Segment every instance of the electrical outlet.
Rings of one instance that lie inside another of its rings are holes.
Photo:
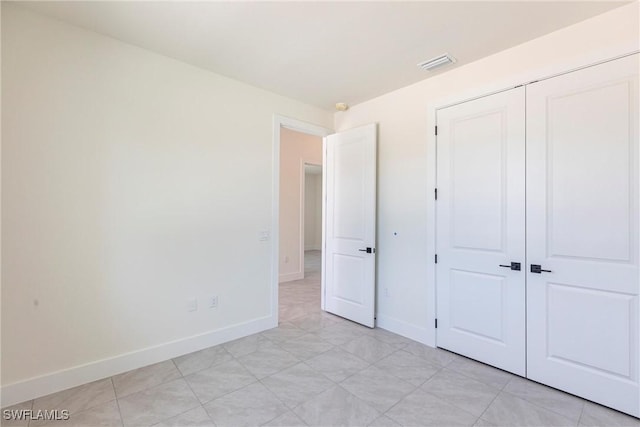
[[[218,296],[211,296],[209,299],[209,307],[212,308],[217,308],[218,306]]]
[[[188,312],[193,312],[197,311],[197,299],[195,298],[188,298],[186,302],[186,308]]]

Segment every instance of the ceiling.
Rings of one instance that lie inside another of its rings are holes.
[[[332,109],[337,101],[353,105],[430,77],[601,13],[626,3],[607,1],[565,1],[497,1],[345,2],[263,2],[226,1],[221,2],[151,1],[66,1],[20,2],[21,6],[120,40],[325,109]],[[458,59],[457,63],[430,73],[416,68],[417,63],[446,52]]]

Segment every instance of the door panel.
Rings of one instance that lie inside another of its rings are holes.
[[[457,119],[451,124],[450,153],[450,169],[452,229],[452,246],[457,249],[468,249],[504,252],[504,181],[503,146],[505,142],[503,127],[505,111],[500,110]]]
[[[634,330],[628,320],[634,318],[633,296],[549,282],[548,293],[547,320],[554,329],[549,329],[547,357],[581,368],[602,371],[628,378],[632,372],[631,359],[632,350],[630,345],[633,341],[631,335]],[[599,343],[607,352],[593,352],[593,342]],[[573,307],[572,311],[568,312],[566,307]],[[617,333],[610,333],[609,328],[613,329]],[[603,329],[602,324],[608,325]],[[566,338],[573,337],[572,341]],[[590,315],[585,317],[585,312]]]
[[[366,261],[363,256],[356,256],[333,253],[333,273],[332,277],[333,281],[332,287],[334,299],[344,302],[362,305],[366,303],[365,298],[366,293],[362,286],[353,286],[353,284],[363,282],[365,278],[364,273],[366,270]]]
[[[630,198],[633,154],[629,136],[630,126],[629,95],[630,81],[607,81],[561,94],[546,94],[546,136],[547,191],[548,219],[547,225],[549,256],[584,258],[630,262],[630,234],[632,230]],[[587,210],[591,217],[598,222],[598,226],[593,228],[593,221],[575,221],[575,213]],[[593,118],[587,125],[582,125],[584,118]],[[540,90],[532,86],[533,95]],[[566,79],[573,79],[577,76],[572,74]]]
[[[505,340],[503,327],[504,307],[504,301],[503,296],[505,292],[506,280],[504,276],[486,274],[452,269],[450,273],[450,300],[451,304],[450,311],[450,326],[452,330],[484,340],[491,340],[503,346]],[[485,299],[495,302],[494,305],[482,307],[473,311],[467,308]],[[499,306],[499,310],[494,309]]]
[[[528,335],[527,368],[529,378],[638,416],[639,412],[638,371],[638,116],[637,79],[638,59],[635,55],[529,85],[527,89],[527,246],[528,264],[537,264],[550,272],[532,273],[527,267],[527,331]]]
[[[341,239],[355,239],[361,241],[366,240],[366,223],[363,219],[366,207],[365,202],[365,191],[368,178],[366,164],[367,158],[363,150],[362,141],[358,140],[336,142],[334,138],[329,138],[332,152],[329,161],[333,160],[334,164],[332,168],[334,207],[339,214],[332,216],[334,236]]]
[[[325,310],[370,327],[374,327],[375,291],[375,258],[376,158],[376,125],[373,124],[328,136],[325,140],[326,158],[326,189],[325,242],[323,288],[325,299]],[[372,248],[370,253],[365,251],[367,247]]]
[[[437,204],[437,302],[438,318],[437,341],[438,346],[521,375],[525,374],[525,273],[500,266],[516,262],[525,264],[524,217],[524,152],[524,88],[517,88],[440,110],[437,114],[438,131],[437,144],[438,159],[437,166],[438,199]]]

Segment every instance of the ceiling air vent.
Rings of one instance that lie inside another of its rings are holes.
[[[439,56],[423,62],[416,65],[423,70],[430,71],[435,68],[456,62],[455,58],[454,58],[448,54],[444,54]]]

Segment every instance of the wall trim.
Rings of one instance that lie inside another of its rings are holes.
[[[297,272],[281,274],[279,276],[279,283],[287,282],[291,281],[300,280],[304,278],[304,273],[300,271]]]
[[[327,138],[325,135],[322,142],[322,163],[323,167],[322,174],[322,181],[321,188],[322,186],[321,215],[321,239],[320,243],[321,247],[321,310],[325,310],[325,298],[326,280],[325,282],[326,274],[326,234],[325,230],[326,218],[326,198],[327,192],[326,188],[327,184],[327,175],[326,171],[327,155]]]
[[[306,183],[305,164],[305,158],[300,158],[298,181],[300,185],[299,192],[299,204],[298,208],[299,226],[298,254],[299,264],[298,270],[301,274],[302,278],[304,278],[305,258],[304,254],[305,238],[305,187]]]
[[[376,327],[378,327],[426,345],[431,347],[435,347],[435,343],[432,343],[429,337],[429,333],[428,329],[422,328],[417,326],[395,318],[389,317],[385,315],[377,314],[376,317]]]
[[[5,407],[105,378],[152,364],[164,361],[186,354],[267,330],[278,326],[277,317],[270,315],[219,329],[135,351],[54,372],[1,387],[1,406]]]

